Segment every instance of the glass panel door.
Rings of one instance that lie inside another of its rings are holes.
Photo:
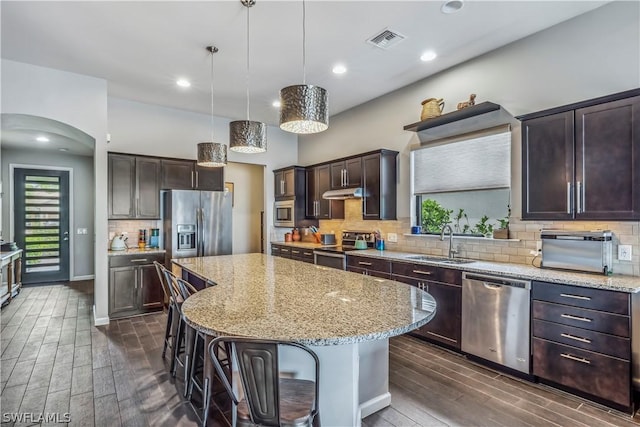
[[[24,284],[69,280],[69,173],[65,171],[25,169],[14,169],[15,207],[15,239],[18,246],[24,250],[23,257],[23,272],[22,279]]]

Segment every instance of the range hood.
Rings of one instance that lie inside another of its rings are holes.
[[[323,193],[322,198],[332,200],[342,200],[356,198],[363,198],[363,191],[361,187],[351,188],[327,191]]]

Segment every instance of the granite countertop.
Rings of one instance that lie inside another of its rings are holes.
[[[273,241],[272,244],[277,244],[279,245],[295,247],[312,249],[324,247],[333,247],[338,246],[337,244],[333,244],[325,245],[319,243],[305,242],[277,242]]]
[[[427,293],[414,287],[396,282],[277,257],[254,253],[249,254],[177,259],[172,262],[184,269],[217,283],[188,298],[181,307],[189,325],[209,335],[235,335],[294,341],[308,345],[327,345],[346,344],[386,338],[405,333],[424,325],[435,315],[435,300]]]
[[[23,251],[22,249],[16,249],[18,250],[10,251],[0,252],[0,260],[3,260],[8,259],[16,255],[17,255]]]
[[[136,247],[132,247],[125,250],[117,251],[108,250],[108,256],[118,256],[129,255],[150,254],[162,254],[166,253],[166,249],[154,248],[149,248],[141,249]]]
[[[347,255],[355,255],[421,264],[433,265],[470,272],[490,274],[529,280],[536,280],[554,283],[565,284],[633,293],[640,292],[640,277],[619,275],[610,276],[546,269],[527,265],[482,261],[476,261],[464,264],[452,264],[433,261],[423,261],[406,258],[410,256],[429,255],[403,252],[370,250],[361,250],[357,251],[348,251]]]

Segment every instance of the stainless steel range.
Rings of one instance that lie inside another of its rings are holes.
[[[342,231],[342,244],[338,246],[333,246],[318,248],[314,249],[314,264],[344,270],[346,270],[346,252],[352,250],[356,250],[356,240],[364,240],[366,243],[368,248],[375,248],[375,236],[373,232],[363,231]]]

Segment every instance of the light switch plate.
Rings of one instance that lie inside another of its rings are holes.
[[[387,240],[390,242],[397,242],[397,234],[395,233],[388,233],[387,236]]]
[[[618,260],[625,261],[631,261],[632,259],[632,246],[630,245],[618,245]]]

